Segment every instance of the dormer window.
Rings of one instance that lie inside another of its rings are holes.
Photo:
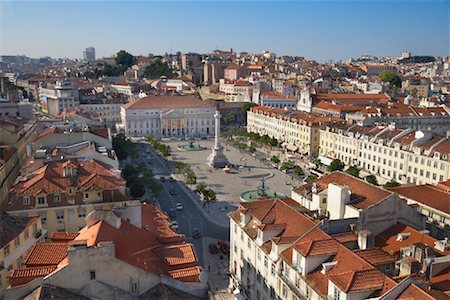
[[[30,200],[29,196],[23,196],[23,205],[29,205],[30,204]]]
[[[45,205],[46,203],[45,196],[38,196],[37,199],[37,205]]]
[[[60,195],[59,194],[55,194],[54,196],[53,194],[53,203],[59,203],[60,201]]]

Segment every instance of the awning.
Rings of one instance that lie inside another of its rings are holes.
[[[286,148],[289,150],[294,152],[297,151],[298,147],[294,145],[288,144],[287,144]]]
[[[329,166],[331,164],[332,160],[332,159],[326,157],[320,156],[318,156],[318,158],[321,162],[323,164],[327,166]]]

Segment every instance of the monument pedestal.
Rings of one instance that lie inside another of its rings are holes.
[[[212,151],[212,153],[208,156],[207,160],[207,164],[211,167],[216,168],[223,168],[229,164],[228,160],[224,154],[223,153],[223,147],[219,146],[213,146]]]

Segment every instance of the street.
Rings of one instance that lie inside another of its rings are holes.
[[[205,237],[221,240],[229,241],[229,229],[218,225],[204,217],[202,213],[197,206],[193,203],[185,188],[180,187],[185,183],[176,181],[172,182],[168,180],[170,172],[165,160],[158,156],[149,144],[143,143],[138,144],[139,150],[140,160],[145,161],[155,174],[155,178],[165,177],[166,181],[160,182],[164,188],[157,197],[157,201],[161,209],[168,214],[171,209],[175,209],[176,203],[181,203],[184,210],[176,210],[176,217],[170,219],[178,221],[179,227],[178,232],[185,234],[187,241],[193,243],[197,252],[199,261],[202,266],[206,267],[204,263],[204,249],[207,249],[207,245],[204,245]],[[192,238],[192,233],[196,227],[201,232],[201,239],[196,239]],[[147,161],[147,156],[151,156],[151,164]],[[170,195],[171,190],[175,191],[176,195]]]

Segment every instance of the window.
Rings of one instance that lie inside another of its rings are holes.
[[[59,194],[55,194],[53,197],[53,203],[59,203],[60,201],[60,195]]]
[[[42,212],[41,215],[41,220],[42,224],[46,224],[47,217],[46,212]]]
[[[247,245],[248,249],[251,249],[251,240],[249,237],[247,240]]]
[[[30,200],[29,196],[23,196],[23,205],[29,205],[30,204]]]
[[[335,285],[334,290],[334,300],[340,300],[340,291]]]
[[[95,280],[96,278],[96,274],[95,270],[91,270],[90,273],[90,280]]]
[[[9,244],[5,246],[4,249],[4,255],[7,256],[10,254],[10,248]]]
[[[84,207],[80,207],[79,209],[78,207],[78,217],[81,218],[86,216],[86,209]]]
[[[24,236],[25,240],[29,238],[29,234],[28,229],[27,227],[26,230],[24,232]]]
[[[22,266],[23,258],[21,255],[18,259],[18,268],[21,268]]]
[[[85,198],[89,198],[89,194],[87,193],[85,193]]]
[[[64,220],[64,211],[57,211],[56,214],[56,218],[59,222],[60,221]]]
[[[276,267],[274,263],[272,263],[271,270],[271,274],[274,275],[275,275],[275,273]]]
[[[264,260],[264,267],[267,268],[268,268],[268,259],[265,255]]]
[[[37,197],[38,206],[39,205],[44,205],[45,203],[45,198],[44,196],[41,196]]]
[[[20,241],[19,237],[16,237],[14,241],[15,246],[16,248],[20,245]]]
[[[392,265],[390,264],[386,264],[385,267],[385,271],[388,272],[392,269]]]

